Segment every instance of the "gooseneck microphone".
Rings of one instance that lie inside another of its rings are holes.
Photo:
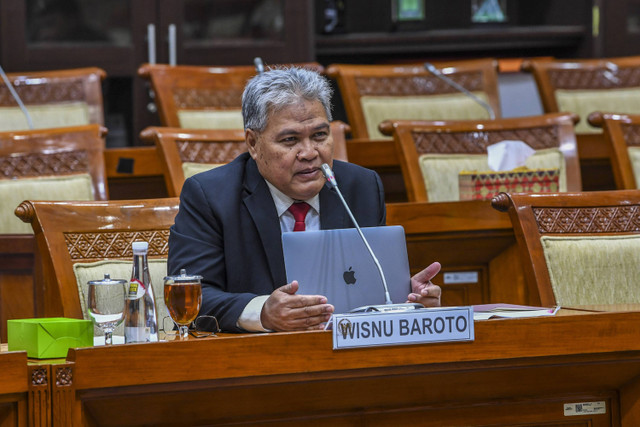
[[[29,129],[33,130],[34,127],[31,116],[17,93],[14,88],[8,77],[0,65],[0,75],[5,83],[10,93],[18,105],[25,117],[26,118]]]
[[[264,64],[261,58],[262,57],[255,57],[254,59],[254,63],[257,74],[263,74],[264,72]]]
[[[487,110],[489,114],[491,120],[496,119],[495,113],[492,107],[486,102],[468,90],[445,75],[432,64],[428,62],[424,62],[424,68],[438,78],[443,81],[447,84],[465,95],[473,100]]]
[[[340,191],[334,174],[328,164],[324,163],[321,167],[322,172],[331,187],[334,188],[357,230],[360,236],[372,258],[376,266],[381,277],[385,293],[385,304],[393,304],[391,299],[383,270],[378,260],[365,237],[343,196]]]

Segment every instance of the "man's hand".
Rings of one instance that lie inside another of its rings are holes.
[[[292,282],[277,289],[272,293],[266,301],[262,309],[261,316],[261,322],[264,328],[275,331],[285,331],[319,329],[324,329],[322,323],[328,321],[335,308],[327,302],[327,298],[319,295],[295,295],[299,287],[297,280]]]
[[[437,275],[441,268],[440,263],[434,262],[423,270],[412,277],[411,280],[412,293],[409,294],[407,302],[416,302],[428,307],[440,307],[441,288],[429,281]]]

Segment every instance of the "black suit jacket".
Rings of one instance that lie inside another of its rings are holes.
[[[179,212],[170,231],[168,265],[168,273],[175,276],[182,267],[190,274],[199,274],[203,276],[202,284],[203,302],[200,313],[215,315],[224,331],[241,331],[236,325],[238,318],[249,301],[258,295],[267,295],[287,283],[282,248],[280,223],[270,191],[255,162],[247,152],[230,163],[187,179],[181,191]],[[386,221],[383,187],[379,177],[375,172],[349,163],[334,161],[333,169],[340,189],[360,226],[384,225]],[[336,192],[325,185],[320,193],[320,223],[322,229],[349,228],[353,225]]]

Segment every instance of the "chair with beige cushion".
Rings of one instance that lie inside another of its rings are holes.
[[[38,248],[37,261],[41,262],[41,267],[37,269],[35,278],[39,292],[36,296],[36,310],[39,316],[61,316],[77,318],[87,318],[86,305],[86,286],[88,281],[102,279],[107,272],[112,279],[130,280],[133,259],[131,243],[135,241],[145,241],[149,243],[149,263],[151,278],[156,299],[157,313],[159,323],[167,313],[163,300],[163,279],[166,275],[169,229],[178,210],[178,198],[130,201],[59,202],[51,201],[24,201],[16,210],[15,214],[33,228]]]
[[[613,173],[617,189],[640,189],[640,114],[633,115],[629,114],[621,114],[594,112],[589,115],[588,120],[591,125],[595,127],[602,128],[604,139],[608,146],[609,150]]]
[[[20,131],[0,132],[0,198],[2,205],[0,212],[0,234],[15,234],[32,233],[31,227],[21,222],[13,213],[15,208],[24,200],[107,200],[107,194],[104,155],[106,129],[96,124],[82,126]]]
[[[353,138],[362,139],[382,139],[387,138],[378,131],[378,125],[385,120],[447,120],[486,119],[490,118],[488,111],[477,102],[449,85],[425,69],[422,64],[408,65],[360,65],[332,64],[327,69],[327,74],[337,82],[346,111]],[[500,111],[497,80],[497,61],[490,59],[479,59],[432,64],[442,73],[490,105],[494,111],[496,117],[500,117]]]
[[[187,129],[167,127],[149,127],[142,131],[140,136],[142,140],[151,143],[155,143],[162,166],[165,181],[169,196],[178,197],[185,179],[197,173],[202,172],[232,161],[236,157],[247,150],[243,131],[231,129],[210,130],[204,129]],[[334,142],[334,158],[341,160],[346,160],[346,142],[345,133],[349,131],[349,127],[341,121],[335,121],[330,124]]]
[[[459,174],[463,171],[488,171],[487,146],[506,140],[516,140],[525,142],[537,152],[527,160],[526,166],[531,169],[559,169],[559,191],[581,191],[581,179],[574,132],[575,115],[558,113],[538,116],[485,120],[413,121],[388,121],[381,124],[380,129],[384,134],[393,136],[400,163],[409,201],[432,202],[454,201],[459,200]]]
[[[523,62],[522,69],[533,74],[545,112],[572,112],[578,114],[580,121],[575,128],[579,141],[592,142],[601,141],[601,130],[588,124],[587,118],[590,113],[596,111],[635,114],[640,114],[640,56],[628,57],[594,59],[540,60],[528,60]]]
[[[34,129],[76,126],[88,124],[95,124],[104,125],[104,111],[102,89],[102,82],[106,76],[105,71],[99,68],[92,67],[85,68],[31,72],[9,73],[7,75],[20,99],[24,104],[31,117]],[[19,130],[29,129],[28,122],[4,81],[0,79],[0,131]]]
[[[155,100],[162,126],[196,129],[243,129],[241,110],[241,99],[246,82],[256,74],[255,66],[196,66],[184,65],[172,66],[164,64],[145,64],[138,69],[138,75],[149,81],[155,94]],[[319,63],[302,63],[297,65],[320,72],[324,70]]]
[[[619,190],[618,191],[544,194],[513,194],[501,193],[492,200],[493,207],[500,211],[508,212],[513,225],[530,295],[539,295],[542,306],[567,306],[609,304],[640,303],[640,190]]]

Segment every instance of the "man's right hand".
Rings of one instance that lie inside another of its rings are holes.
[[[299,288],[297,280],[292,282],[277,289],[272,293],[266,301],[262,309],[260,320],[264,328],[275,331],[287,331],[317,329],[323,329],[323,323],[328,321],[334,311],[334,307],[327,303],[327,298],[320,295],[295,295]]]

